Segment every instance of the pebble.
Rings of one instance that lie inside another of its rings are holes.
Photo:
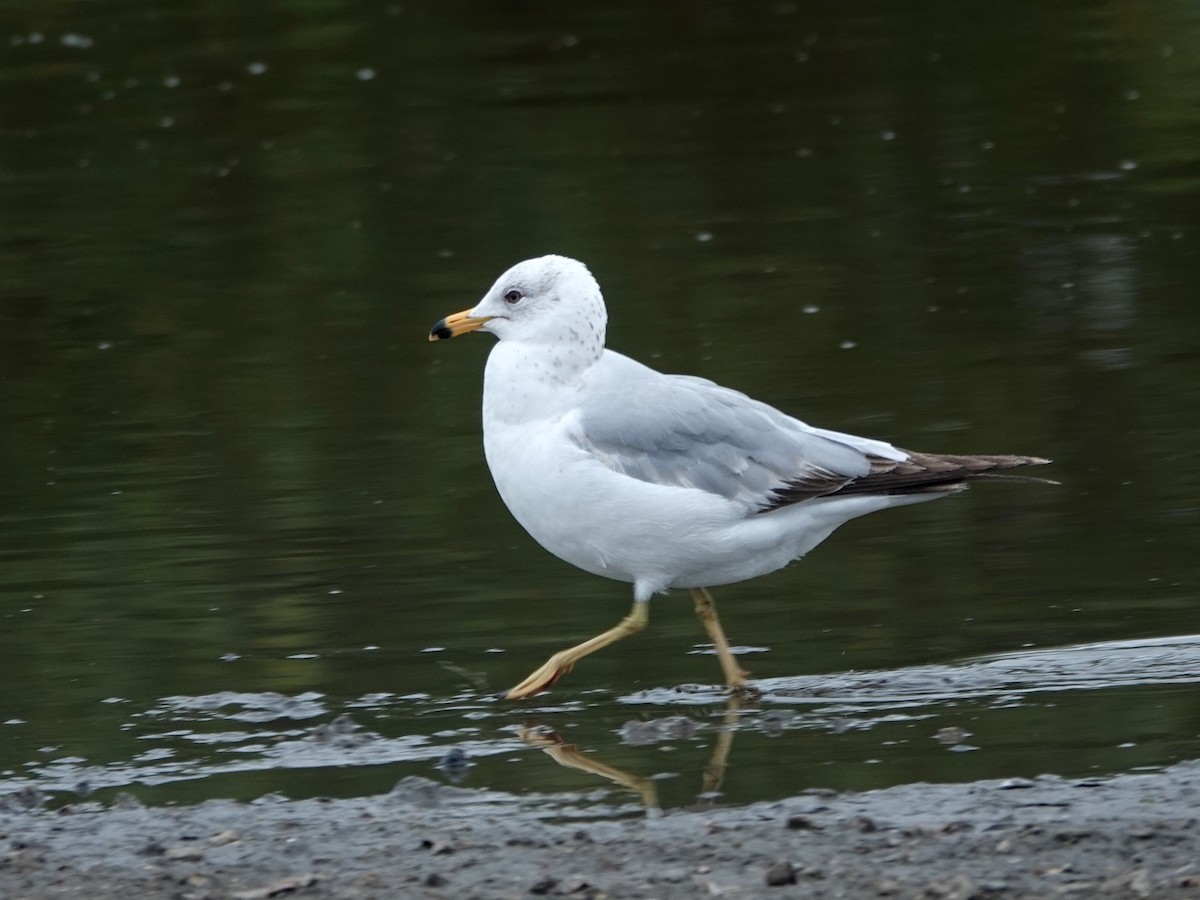
[[[198,861],[203,859],[203,852],[197,848],[192,846],[181,845],[165,849],[162,855],[167,861]]]
[[[389,795],[393,798],[415,806],[427,808],[440,806],[442,802],[442,786],[432,780],[411,775],[403,778],[395,785]]]
[[[1129,889],[1142,898],[1150,895],[1153,888],[1151,880],[1148,873],[1145,869],[1138,869],[1130,876]]]
[[[649,721],[631,720],[623,724],[618,732],[623,743],[632,746],[640,746],[673,741],[685,741],[695,737],[697,730],[697,723],[686,716],[671,716]]]
[[[940,900],[970,900],[978,894],[979,890],[978,886],[972,879],[965,875],[959,874],[943,881],[932,882],[925,890],[926,896]]]
[[[761,730],[768,736],[777,737],[783,734],[786,729],[795,719],[795,715],[788,711],[769,710],[761,715],[758,723]]]
[[[831,788],[817,787],[811,787],[805,789],[800,792],[803,796],[826,798],[833,798],[837,796],[837,791]]]
[[[872,833],[879,830],[878,824],[870,817],[864,815],[860,815],[851,820],[851,824],[855,829],[861,833]]]
[[[0,869],[6,869],[21,873],[30,873],[40,868],[45,861],[44,857],[30,849],[20,848],[0,856]]]
[[[458,782],[464,779],[470,770],[471,764],[465,752],[460,747],[453,747],[445,753],[436,765],[452,782]]]
[[[794,866],[788,861],[784,860],[775,863],[769,867],[765,875],[765,879],[767,886],[781,886],[795,884],[797,879]]]
[[[934,739],[939,742],[945,744],[956,744],[962,742],[972,734],[961,727],[955,726],[950,726],[939,729],[935,734]]]
[[[572,876],[563,880],[558,886],[555,892],[557,895],[570,896],[577,896],[585,898],[591,898],[598,897],[601,893],[597,887],[591,884],[585,879],[579,876]]]
[[[0,811],[9,812],[24,812],[38,810],[43,806],[47,799],[47,795],[35,787],[27,785],[14,792],[0,795]]]
[[[819,831],[823,829],[807,816],[799,815],[792,815],[787,819],[786,826],[789,830],[804,830]]]
[[[315,874],[310,873],[302,875],[284,878],[261,888],[233,892],[228,896],[233,900],[262,900],[293,893],[303,888],[313,886],[321,879]]]
[[[144,808],[144,804],[134,795],[126,791],[121,791],[116,794],[112,801],[111,806],[118,809],[139,809]]]

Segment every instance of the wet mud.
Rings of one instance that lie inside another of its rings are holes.
[[[353,799],[292,801],[275,795],[250,803],[215,800],[188,807],[145,807],[126,795],[109,805],[83,804],[52,810],[39,808],[35,797],[12,795],[0,799],[0,896],[10,898],[73,897],[173,898],[376,897],[530,898],[538,896],[588,898],[800,897],[811,898],[912,897],[928,898],[1127,897],[1200,897],[1200,763],[1188,761],[1160,771],[1084,780],[1053,777],[955,784],[914,784],[863,793],[812,791],[783,801],[729,808],[699,808],[599,819],[556,802],[453,787],[418,777],[406,777],[389,794]]]

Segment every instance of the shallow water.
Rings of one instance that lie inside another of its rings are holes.
[[[1074,4],[962,16],[957,6],[722,4],[556,10],[468,2],[284,9],[267,18],[240,4],[162,4],[122,10],[31,4],[1,17],[0,173],[0,794],[33,784],[58,801],[127,789],[148,801],[381,792],[409,773],[524,793],[578,792],[620,811],[638,805],[640,788],[555,763],[546,728],[596,761],[652,782],[662,805],[766,799],[808,788],[1124,771],[1200,756],[1200,477],[1192,463],[1200,430],[1200,323],[1196,179],[1200,172],[1200,16],[1190,4]],[[479,445],[479,383],[487,337],[428,345],[430,323],[471,303],[511,261],[552,250],[588,260],[610,299],[610,345],[662,368],[716,378],[818,424],[931,450],[1046,454],[1061,485],[984,485],[959,498],[855,521],[790,570],[715,592],[727,630],[767,693],[760,705],[732,711],[706,684],[719,676],[685,594],[655,600],[648,631],[588,659],[549,696],[515,706],[492,699],[555,650],[609,627],[628,609],[628,588],[574,571],[541,551],[511,520],[491,488]],[[454,747],[468,755],[463,770],[434,767]]]

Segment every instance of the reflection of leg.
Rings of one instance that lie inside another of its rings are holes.
[[[702,622],[717,653],[727,684],[731,687],[740,689],[746,685],[749,673],[741,668],[733,654],[719,621],[711,596],[705,588],[693,588],[692,593],[695,603],[695,610]]]
[[[721,726],[702,779],[702,796],[710,797],[719,791],[724,778],[732,745],[735,727],[739,720],[742,700],[741,692],[732,692],[727,700]]]
[[[544,751],[558,764],[600,776],[638,793],[648,813],[654,815],[660,811],[656,783],[651,779],[638,776],[600,762],[579,750],[577,746],[567,743],[555,732],[537,728],[525,727],[518,733],[523,741]]]
[[[504,695],[509,699],[519,699],[536,694],[551,686],[572,669],[578,660],[629,635],[644,629],[648,621],[648,602],[635,601],[631,612],[614,627],[580,644],[554,654],[550,659]]]

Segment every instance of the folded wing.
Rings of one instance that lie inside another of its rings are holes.
[[[582,405],[577,441],[605,466],[646,483],[701,489],[743,505],[748,513],[767,512],[785,506],[833,496],[909,494],[958,490],[966,479],[1000,469],[1047,462],[1039,458],[1019,456],[964,456],[910,453],[883,442],[812,427],[740,393],[694,377],[658,374],[634,361],[608,351]],[[629,397],[621,385],[639,384],[639,395]],[[630,366],[645,370],[635,379],[626,378]]]

